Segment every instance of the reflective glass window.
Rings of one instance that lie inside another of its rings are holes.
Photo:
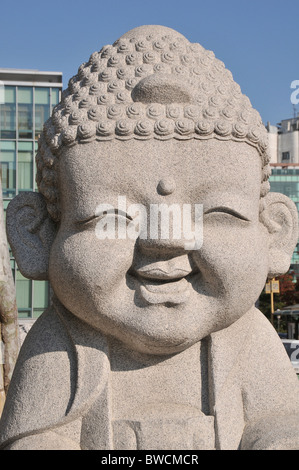
[[[299,212],[299,192],[298,169],[292,168],[288,168],[278,169],[272,168],[272,175],[270,178],[271,191],[281,193],[291,198],[294,202]],[[295,270],[298,276],[299,272],[298,261],[299,261],[298,246],[297,246],[293,253],[292,260],[292,269],[296,269]]]
[[[33,190],[37,191],[38,189],[36,181],[36,162],[35,158],[38,148],[38,143],[36,140],[34,143],[34,156],[33,160],[34,170],[34,179],[33,183],[34,185]]]
[[[16,192],[16,143],[13,141],[0,141],[0,174],[2,182],[2,189],[4,197],[13,197]]]
[[[50,88],[35,88],[35,138],[38,138],[42,131],[44,122],[50,117]]]
[[[42,314],[44,310],[48,307],[48,282],[46,281],[34,281],[34,296],[33,303],[34,307],[33,312],[33,317],[36,318]]]
[[[4,91],[3,102],[0,103],[0,139],[16,139],[16,91],[15,87],[9,86],[5,86]]]
[[[12,255],[11,255],[10,264],[12,271],[12,273],[14,281],[15,283],[15,266],[16,264],[14,259],[12,259]],[[9,253],[11,254],[11,252]]]
[[[51,99],[52,109],[59,103],[60,99],[60,92],[59,88],[52,88],[51,91]]]
[[[6,223],[6,213],[7,207],[10,201],[11,200],[7,200],[3,199],[4,216],[4,223]]]
[[[18,132],[19,138],[24,139],[32,139],[33,131],[33,89],[30,87],[18,87]]]
[[[16,271],[16,297],[18,310],[20,318],[31,318],[31,311],[32,289],[32,281],[23,277],[18,268]]]
[[[32,190],[33,186],[33,142],[25,142],[19,141],[18,146],[18,190],[21,191],[27,190],[28,191]]]

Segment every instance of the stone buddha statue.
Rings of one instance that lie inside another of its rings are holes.
[[[0,425],[0,441],[3,449],[91,449],[165,449],[169,450],[246,449],[299,449],[298,380],[276,331],[255,305],[268,277],[287,272],[298,235],[296,206],[285,195],[269,192],[269,155],[267,149],[267,133],[258,114],[222,62],[198,44],[193,44],[175,30],[160,26],[142,26],[126,33],[115,42],[92,54],[70,81],[51,117],[45,124],[36,158],[38,193],[20,193],[10,204],[7,213],[8,237],[21,272],[28,278],[49,280],[54,293],[52,303],[31,328],[22,347],[9,390]]]

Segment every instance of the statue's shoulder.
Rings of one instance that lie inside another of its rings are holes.
[[[252,403],[252,408],[259,411],[256,414],[262,410],[266,411],[270,407],[274,407],[278,410],[282,409],[286,409],[286,402],[294,411],[299,405],[299,401],[298,397],[299,385],[295,372],[282,342],[270,321],[258,310],[254,309],[251,318],[251,326],[249,346],[247,351],[247,355],[244,393],[248,402]]]
[[[45,440],[51,439],[49,444],[57,448],[57,440],[63,438],[48,434],[58,427],[63,430],[65,426],[71,425],[72,433],[86,410],[103,391],[107,383],[109,371],[108,349],[106,337],[74,316],[60,305],[56,304],[47,309],[36,321],[27,335],[20,351],[8,392],[5,405],[0,423],[0,446],[7,448],[17,441],[22,440],[20,444],[13,444],[14,448],[23,448],[17,446],[33,446],[33,435],[43,435]],[[63,439],[60,443],[61,447],[71,445]],[[43,445],[39,439],[37,445]]]
[[[75,392],[74,387],[77,367],[76,360],[76,354],[74,346],[66,328],[53,308],[49,307],[36,321],[28,333],[20,351],[8,392],[0,424],[0,444],[19,435],[25,435],[34,432],[39,428],[46,428],[60,421],[66,414]]]
[[[280,357],[287,358],[286,361],[289,366],[289,361],[282,342],[277,332],[274,327],[265,315],[261,311],[256,308],[254,308],[250,311],[249,316],[251,327],[250,331],[251,335],[251,339],[252,347],[256,348],[258,354],[260,354],[264,349],[265,353],[267,350],[267,356],[271,355],[273,360],[274,356]]]
[[[52,305],[38,318],[29,331],[21,348],[13,376],[18,376],[22,381],[26,380],[26,375],[33,373],[40,377],[38,370],[42,369],[46,366],[45,370],[52,371],[47,375],[43,376],[42,379],[48,381],[64,377],[70,374],[70,369],[75,366],[76,358],[76,354],[74,345],[66,324],[61,319]],[[21,371],[26,369],[26,374]]]
[[[247,450],[287,450],[298,449],[299,423],[298,411],[299,407],[299,382],[282,342],[269,320],[259,311],[255,309],[251,314],[251,324],[250,339],[248,351],[248,358],[243,371],[243,387],[242,392],[245,422],[241,448]]]
[[[65,326],[56,310],[52,304],[50,307],[46,309],[40,317],[35,321],[30,329],[27,334],[21,349],[21,353],[29,347],[29,343],[30,345],[35,348],[45,347],[53,342],[53,338],[57,337],[55,342],[60,341],[64,338],[64,340],[69,341],[67,333],[65,330]]]

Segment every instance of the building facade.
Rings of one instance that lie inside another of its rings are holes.
[[[49,118],[53,108],[60,101],[62,86],[62,72],[43,72],[32,70],[0,69],[0,175],[2,182],[4,209],[6,209],[10,200],[22,191],[37,191],[35,180],[35,155],[37,148],[37,142],[45,121]],[[17,303],[20,319],[36,319],[48,305],[49,291],[48,283],[44,281],[33,281],[23,277],[11,253],[11,264],[16,286]]]
[[[292,199],[296,206],[299,214],[299,115],[292,118],[283,120],[276,127],[268,123],[266,127],[268,131],[270,152],[271,154],[271,167],[272,173],[270,179],[271,187],[271,191],[282,193]],[[295,272],[296,277],[299,278],[299,245],[298,243],[293,254],[290,269]]]
[[[296,206],[299,214],[299,164],[272,164],[271,167],[272,173],[270,179],[271,191],[276,192],[282,193],[292,199]],[[292,257],[290,269],[292,271],[294,271],[296,277],[299,279],[299,243],[297,243],[295,250]]]
[[[268,123],[267,126],[269,140],[269,144],[271,156],[271,164],[276,164],[280,163],[287,164],[299,164],[299,116],[295,116],[292,118],[283,120],[275,126]]]

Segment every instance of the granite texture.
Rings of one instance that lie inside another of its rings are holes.
[[[298,381],[281,341],[270,323],[254,306],[267,278],[287,271],[298,236],[297,210],[292,201],[279,193],[269,193],[269,160],[265,130],[260,118],[222,63],[198,44],[192,44],[176,31],[160,26],[143,26],[127,33],[114,43],[91,55],[89,61],[81,66],[44,128],[37,156],[37,181],[40,193],[22,193],[10,203],[7,213],[8,238],[21,271],[25,276],[35,279],[49,279],[54,293],[52,305],[31,327],[21,349],[0,424],[0,441],[2,449],[118,449],[196,450],[225,449],[299,449]],[[151,210],[160,210],[156,236],[151,231],[153,220]],[[187,208],[191,210],[191,234],[183,229]],[[200,244],[194,227],[202,227]],[[172,208],[165,219],[161,208]]]

